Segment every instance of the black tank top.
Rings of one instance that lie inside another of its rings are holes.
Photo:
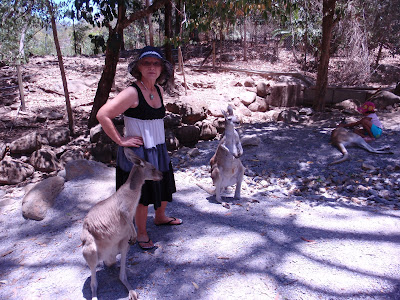
[[[165,113],[166,111],[163,102],[163,100],[160,89],[157,85],[155,85],[156,89],[161,101],[161,108],[154,108],[149,105],[146,101],[143,95],[141,90],[136,83],[132,83],[132,87],[136,88],[138,94],[139,102],[137,107],[133,108],[128,108],[124,113],[125,116],[143,120],[147,120],[162,119],[165,117]]]

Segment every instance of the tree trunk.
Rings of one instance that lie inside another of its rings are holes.
[[[181,0],[176,0],[175,3],[176,1],[175,7],[176,5],[175,17],[175,34],[176,36],[181,35],[181,24],[182,20],[181,11]]]
[[[316,93],[313,105],[313,108],[317,111],[322,111],[325,107],[325,99],[326,91],[328,83],[328,71],[330,55],[330,44],[332,35],[332,31],[334,24],[334,17],[336,0],[323,0],[323,10],[322,33],[322,40],[320,50],[320,58],[318,66],[316,88]]]
[[[150,13],[147,17],[147,19],[149,27],[149,44],[150,46],[154,46],[154,32],[152,24],[152,16]],[[150,5],[150,0],[146,0],[146,7],[149,7]]]
[[[54,15],[53,6],[50,0],[47,0],[46,2],[49,13],[51,17],[51,21],[54,40],[55,45],[58,58],[59,66],[60,69],[64,92],[66,103],[67,112],[69,124],[69,129],[72,136],[74,133],[74,126],[71,106],[70,102],[68,89],[64,66],[63,63],[62,55],[59,42],[58,37],[55,18]]]
[[[21,32],[20,42],[19,47],[19,58],[17,61],[17,66],[16,64],[18,82],[21,104],[21,110],[24,111],[26,110],[25,100],[24,96],[23,83],[21,69],[21,61],[24,60],[25,55],[24,52],[24,46],[25,36],[26,30],[28,26],[28,23],[26,23]]]
[[[120,36],[123,34],[123,30],[121,28],[120,33],[111,33],[107,43],[105,55],[105,66],[102,73],[98,86],[94,100],[94,103],[89,118],[88,126],[91,128],[98,124],[96,116],[99,109],[107,102],[112,86],[114,79],[119,58],[121,44],[121,40]]]
[[[98,124],[96,116],[98,111],[107,101],[111,90],[115,75],[119,57],[123,32],[123,29],[129,26],[133,22],[137,20],[142,19],[149,14],[154,12],[163,6],[169,0],[154,0],[152,5],[144,10],[135,13],[126,18],[126,7],[123,0],[118,0],[118,18],[117,23],[114,28],[109,27],[109,38],[107,42],[105,64],[98,86],[94,100],[94,103],[89,117],[88,126],[90,128]]]
[[[171,30],[172,22],[172,6],[171,2],[167,2],[165,5],[165,35],[167,39],[166,43],[165,44],[165,52],[166,58],[169,62],[173,64],[172,47],[170,40],[172,32]]]
[[[382,51],[384,43],[383,41],[379,43],[379,47],[378,52],[375,63],[375,64],[377,67],[381,58],[382,52]]]
[[[244,30],[243,35],[243,50],[244,48],[243,59],[245,61],[247,61],[247,32],[246,21],[246,17],[244,17],[243,32]]]

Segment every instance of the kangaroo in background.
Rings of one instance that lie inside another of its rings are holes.
[[[366,150],[372,153],[383,154],[393,154],[393,151],[386,150],[390,147],[384,147],[379,149],[375,149],[372,147],[359,135],[340,126],[332,131],[331,136],[331,142],[334,146],[338,148],[343,155],[341,159],[331,162],[330,165],[337,164],[345,161],[350,158],[349,154],[345,146],[357,146]],[[344,122],[344,120],[341,121]]]
[[[92,299],[97,299],[97,290],[96,267],[100,261],[104,261],[106,266],[110,266],[116,263],[116,255],[121,253],[119,278],[129,291],[129,300],[138,299],[138,295],[132,288],[127,279],[126,270],[126,260],[128,251],[131,243],[135,243],[137,235],[133,224],[133,220],[140,197],[142,186],[146,180],[151,180],[158,181],[162,179],[162,173],[156,169],[153,165],[141,159],[137,156],[127,147],[124,151],[127,158],[134,164],[126,182],[112,195],[108,198],[101,201],[91,208],[84,220],[81,238],[83,246],[83,255],[91,270],[91,281]]]
[[[226,112],[222,110],[225,120],[225,133],[218,146],[214,155],[210,160],[211,172],[211,176],[215,189],[216,200],[221,204],[221,194],[225,188],[236,183],[235,193],[234,197],[240,199],[241,184],[243,179],[245,169],[239,157],[243,154],[243,150],[238,133],[235,129],[235,123],[237,123],[237,118],[233,114],[233,109],[229,104]]]

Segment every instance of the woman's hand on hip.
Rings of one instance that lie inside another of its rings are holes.
[[[142,137],[136,136],[129,136],[127,137],[122,137],[121,140],[120,146],[127,147],[140,147],[142,144],[143,146],[143,141]]]

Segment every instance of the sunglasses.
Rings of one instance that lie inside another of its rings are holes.
[[[141,61],[140,64],[141,65],[145,67],[151,67],[149,66],[157,67],[161,67],[162,65],[163,64],[159,61],[153,61],[155,62],[147,61]]]

